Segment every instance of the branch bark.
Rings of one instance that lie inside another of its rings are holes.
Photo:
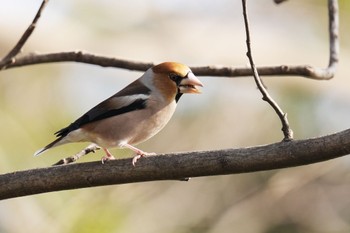
[[[77,160],[86,155],[90,153],[95,153],[97,150],[102,149],[99,146],[93,143],[81,151],[74,155],[66,158],[64,158],[60,160],[54,164],[53,165],[53,166],[64,165],[65,165],[76,162]]]
[[[2,69],[6,69],[7,66],[16,62],[15,58],[21,51],[21,50],[33,32],[39,19],[41,16],[41,14],[46,6],[48,2],[48,0],[44,0],[41,5],[37,13],[32,22],[26,30],[18,42],[0,62],[0,70]]]
[[[242,0],[242,4],[244,21],[246,34],[246,38],[247,52],[246,54],[249,60],[253,74],[253,76],[257,86],[263,97],[261,98],[265,101],[273,108],[280,119],[280,120],[282,124],[282,131],[284,135],[284,137],[283,141],[289,141],[293,139],[293,132],[289,125],[287,114],[283,113],[282,109],[279,106],[273,99],[269,94],[265,87],[264,86],[256,68],[253,58],[251,47],[250,31],[249,26],[248,14],[246,8],[246,0]]]
[[[323,161],[350,154],[350,129],[328,136],[311,139],[291,141],[287,143],[283,142],[262,146],[247,148],[167,154],[149,157],[138,162],[136,167],[131,166],[130,158],[112,161],[106,164],[95,162],[66,165],[22,171],[0,175],[0,200],[17,197],[48,192],[106,185],[162,180],[181,180],[186,177],[194,177],[243,173],[283,168],[304,165]],[[0,70],[29,65],[53,62],[64,62],[71,61],[99,65],[105,67],[115,67],[132,70],[144,71],[155,63],[149,62],[143,62],[107,57],[81,52],[65,52],[45,54],[32,54],[16,57],[35,28],[36,24],[40,17],[41,13],[48,1],[44,0],[37,14],[32,23],[15,46],[0,62]],[[257,67],[258,72],[262,75],[298,75],[318,80],[325,80],[333,77],[338,61],[339,46],[338,35],[338,4],[336,0],[329,0],[329,22],[330,52],[329,65],[326,69],[309,66],[291,66],[285,65],[277,66]],[[248,76],[253,74],[250,68],[238,68],[223,66],[198,66],[191,67],[196,75],[207,76],[223,76],[227,77]]]
[[[338,63],[339,51],[339,44],[338,35],[339,27],[338,4],[337,0],[328,0],[329,28],[330,48],[329,65],[327,68],[322,68],[306,65],[302,65],[294,66],[290,65],[268,66],[257,67],[259,74],[263,76],[280,76],[284,75],[291,76],[301,76],[312,79],[319,80],[327,80],[333,78]],[[12,62],[6,65],[6,69],[30,65],[57,62],[77,62],[84,63],[106,67],[110,67],[140,71],[144,71],[155,64],[154,62],[148,62],[131,60],[119,58],[102,56],[81,51],[71,51],[67,52],[62,52],[42,54],[30,54],[19,57],[13,57]],[[194,73],[199,76],[237,77],[246,76],[251,76],[253,73],[249,67],[240,67],[213,65],[206,65],[202,66],[192,66],[191,68]]]
[[[61,62],[76,62],[100,66],[103,67],[109,67],[140,71],[145,71],[156,64],[155,62],[149,62],[105,56],[82,51],[69,51],[67,52],[62,52],[42,54],[34,53],[17,58],[16,61],[6,67],[7,69],[31,65]],[[278,66],[263,66],[257,67],[259,74],[263,76],[304,76],[302,77],[318,80],[325,80],[330,79],[333,77],[335,70],[330,72],[326,69],[305,65],[294,66],[290,65],[280,65]],[[240,67],[217,65],[205,65],[203,66],[190,66],[191,70],[198,76],[232,77],[239,77],[252,76],[252,70],[248,67]]]
[[[56,191],[99,186],[139,182],[163,180],[179,180],[183,178],[244,173],[276,169],[305,165],[320,162],[350,154],[350,129],[338,133],[326,136],[304,140],[294,140],[287,143],[282,142],[261,146],[247,148],[206,151],[166,154],[147,157],[139,161],[135,167],[131,165],[131,159],[123,159],[110,161],[103,165],[100,161],[57,166],[16,172],[0,175],[0,200],[23,196]]]

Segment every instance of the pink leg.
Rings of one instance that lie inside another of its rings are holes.
[[[136,162],[141,158],[145,156],[152,155],[156,155],[156,154],[152,152],[152,153],[145,152],[129,144],[127,144],[123,145],[123,146],[132,150],[136,153],[136,156],[133,157],[132,162],[133,166],[135,166]]]
[[[105,150],[106,156],[103,156],[101,160],[102,164],[103,164],[107,161],[111,160],[115,160],[115,157],[110,153],[108,149],[104,148],[103,147],[104,152]]]

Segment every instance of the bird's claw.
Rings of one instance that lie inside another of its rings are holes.
[[[135,167],[136,162],[142,157],[145,155],[139,154],[141,155],[137,155],[133,157],[132,161],[132,165]]]
[[[103,156],[101,159],[102,164],[103,164],[108,161],[111,160],[115,160],[115,157],[111,155],[109,156],[105,155],[107,156]]]
[[[132,165],[135,167],[136,162],[141,158],[147,156],[155,155],[157,154],[153,152],[149,153],[147,152],[144,152],[140,153],[133,157],[132,161]]]

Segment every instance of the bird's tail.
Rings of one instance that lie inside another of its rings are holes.
[[[34,156],[37,156],[49,149],[63,144],[68,143],[64,140],[61,140],[65,138],[66,137],[60,137],[58,138],[49,144],[42,148],[38,150],[34,153]]]

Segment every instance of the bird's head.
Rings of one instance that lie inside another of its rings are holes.
[[[153,84],[165,97],[169,98],[176,98],[177,101],[183,93],[202,93],[198,88],[204,86],[201,82],[192,72],[188,66],[179,63],[173,62],[165,62],[152,67],[149,71],[152,78]]]

